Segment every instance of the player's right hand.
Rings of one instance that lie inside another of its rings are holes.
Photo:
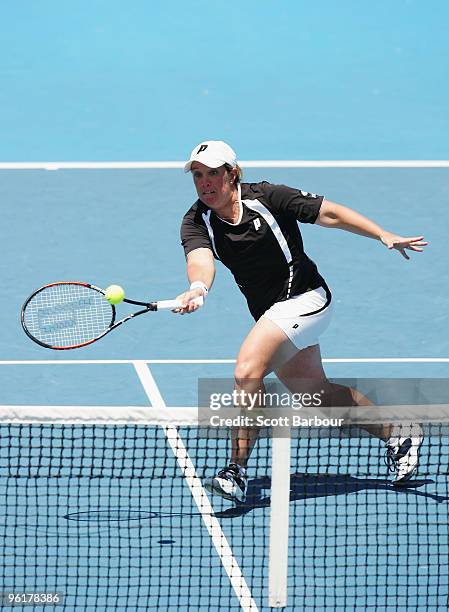
[[[196,298],[203,297],[203,293],[200,288],[196,288],[192,290],[189,290],[177,296],[176,299],[182,301],[182,307],[173,310],[172,312],[178,314],[188,314],[193,312],[197,310],[200,306],[199,304],[192,301]]]

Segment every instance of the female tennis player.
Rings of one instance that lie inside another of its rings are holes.
[[[319,338],[329,325],[332,309],[331,292],[315,264],[305,253],[298,223],[314,223],[326,228],[338,228],[375,239],[389,249],[395,249],[408,260],[407,250],[421,252],[427,244],[421,236],[403,237],[387,231],[357,212],[312,193],[266,182],[241,183],[241,172],[233,148],[221,141],[204,141],[194,148],[184,170],[192,173],[198,199],[183,217],[181,237],[187,261],[187,273],[190,289],[178,296],[182,303],[179,314],[191,313],[199,307],[191,301],[195,297],[207,296],[215,276],[214,257],[230,269],[238,286],[246,298],[249,309],[256,322],[241,345],[235,368],[235,387],[238,392],[263,396],[265,376],[272,371],[293,393],[300,379],[315,380],[328,385],[321,360]],[[230,464],[204,483],[207,489],[229,500],[244,502],[247,488],[247,462],[258,434],[257,429],[237,428],[232,431],[232,452]],[[406,437],[391,431],[390,425],[369,430],[386,443],[387,458],[397,485],[406,481],[416,472],[423,431],[419,427]],[[344,388],[350,397],[339,394],[343,406],[371,403],[355,390]]]

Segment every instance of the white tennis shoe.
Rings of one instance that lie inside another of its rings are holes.
[[[397,426],[392,433],[397,434],[391,436],[386,445],[386,462],[390,471],[395,473],[396,475],[392,482],[396,485],[400,485],[408,481],[417,471],[419,460],[419,454],[423,441],[423,431],[420,425],[415,424],[404,426]]]
[[[235,502],[242,503],[245,501],[247,488],[248,484],[248,480],[245,469],[235,463],[231,463],[225,468],[219,471],[215,477],[204,479],[204,485],[205,489],[226,499]]]

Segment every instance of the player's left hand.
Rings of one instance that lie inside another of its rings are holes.
[[[397,249],[405,259],[409,260],[410,256],[406,253],[406,249],[417,252],[422,252],[424,247],[428,245],[429,243],[423,240],[424,236],[410,237],[403,237],[387,232],[380,237],[381,242],[389,249]]]

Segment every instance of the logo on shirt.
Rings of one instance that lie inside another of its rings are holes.
[[[261,227],[261,223],[260,219],[256,218],[255,220],[254,218],[253,224],[254,222],[254,226],[256,231]]]
[[[301,195],[306,198],[317,198],[317,195],[313,193],[308,192],[300,190]]]

